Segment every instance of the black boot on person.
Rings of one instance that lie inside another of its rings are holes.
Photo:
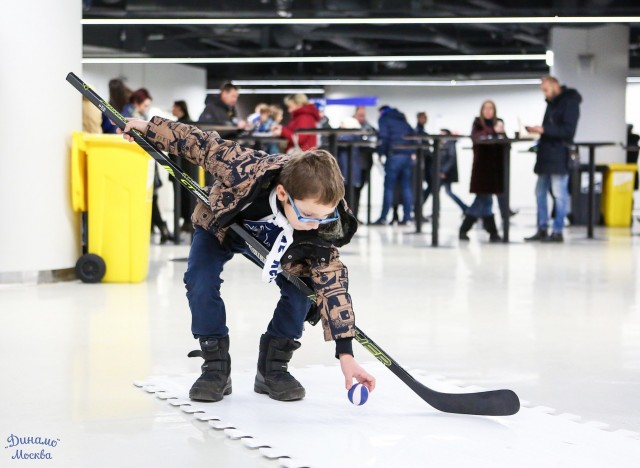
[[[496,225],[494,216],[483,217],[483,223],[485,230],[489,233],[490,237],[490,242],[493,243],[501,242],[502,240],[501,236],[498,233],[497,227]]]
[[[564,242],[563,235],[561,232],[554,232],[549,236],[548,236],[541,241],[544,243],[562,243]]]
[[[164,244],[168,241],[174,241],[174,237],[173,236],[170,232],[165,221],[160,226],[160,244]]]
[[[533,236],[523,239],[527,242],[530,242],[545,241],[549,236],[546,228],[539,228],[537,232]]]
[[[223,396],[231,394],[232,390],[232,384],[230,375],[231,367],[231,359],[229,353],[229,336],[221,338],[200,338],[200,342],[201,350],[196,350],[189,353],[188,357],[201,357],[206,361],[201,365],[202,374],[195,382],[191,388],[189,394],[191,400],[215,402],[222,400]]]
[[[476,222],[477,218],[469,215],[465,215],[465,217],[459,231],[459,240],[468,241],[469,239],[468,234],[467,236],[468,231],[472,228],[473,224]]]
[[[306,393],[304,388],[288,371],[288,364],[292,357],[294,351],[300,348],[301,344],[293,339],[276,337],[263,333],[260,340],[258,367],[254,385],[254,391],[261,394],[268,394],[270,398],[280,401],[291,401],[303,399]]]

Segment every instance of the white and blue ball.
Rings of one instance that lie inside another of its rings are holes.
[[[351,403],[357,406],[361,406],[367,402],[369,394],[367,387],[359,383],[353,385],[348,392],[348,397]]]

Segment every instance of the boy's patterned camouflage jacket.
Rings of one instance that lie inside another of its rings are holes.
[[[235,142],[222,139],[217,132],[204,132],[190,125],[174,122],[155,116],[150,122],[145,136],[157,149],[184,157],[191,162],[200,166],[213,175],[215,180],[209,191],[210,207],[199,201],[192,217],[193,223],[213,233],[223,243],[229,226],[240,211],[256,198],[262,190],[268,190],[291,157],[287,155],[268,155],[263,152],[242,147]],[[357,228],[357,221],[343,199],[338,207],[340,217],[338,221],[321,226],[317,231],[295,232],[293,242],[282,258],[282,269],[292,274],[311,278],[317,298],[317,304],[323,325],[325,341],[355,337],[355,320],[348,288],[348,271],[339,258],[337,248],[349,242]]]

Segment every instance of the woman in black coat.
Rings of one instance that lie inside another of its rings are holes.
[[[479,117],[475,118],[472,128],[473,151],[474,155],[470,188],[470,192],[476,194],[475,200],[466,211],[464,220],[460,228],[459,235],[459,240],[469,240],[467,234],[477,219],[482,218],[484,227],[490,235],[490,242],[500,242],[501,238],[498,233],[492,209],[492,199],[494,194],[499,194],[503,192],[503,154],[501,145],[482,145],[477,142],[482,139],[489,139],[497,136],[494,126],[498,120],[496,108],[494,101],[487,100],[482,104]]]

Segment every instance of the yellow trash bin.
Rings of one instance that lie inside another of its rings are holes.
[[[87,222],[84,228],[83,238],[85,242],[83,255],[76,265],[76,272],[83,282],[140,282],[145,280],[148,271],[152,200],[155,162],[139,145],[127,142],[120,135],[98,135],[75,132],[72,139],[72,206],[75,211],[86,212]]]
[[[638,167],[636,164],[608,164],[602,197],[602,206],[605,225],[611,227],[630,227],[632,219],[634,180]]]

